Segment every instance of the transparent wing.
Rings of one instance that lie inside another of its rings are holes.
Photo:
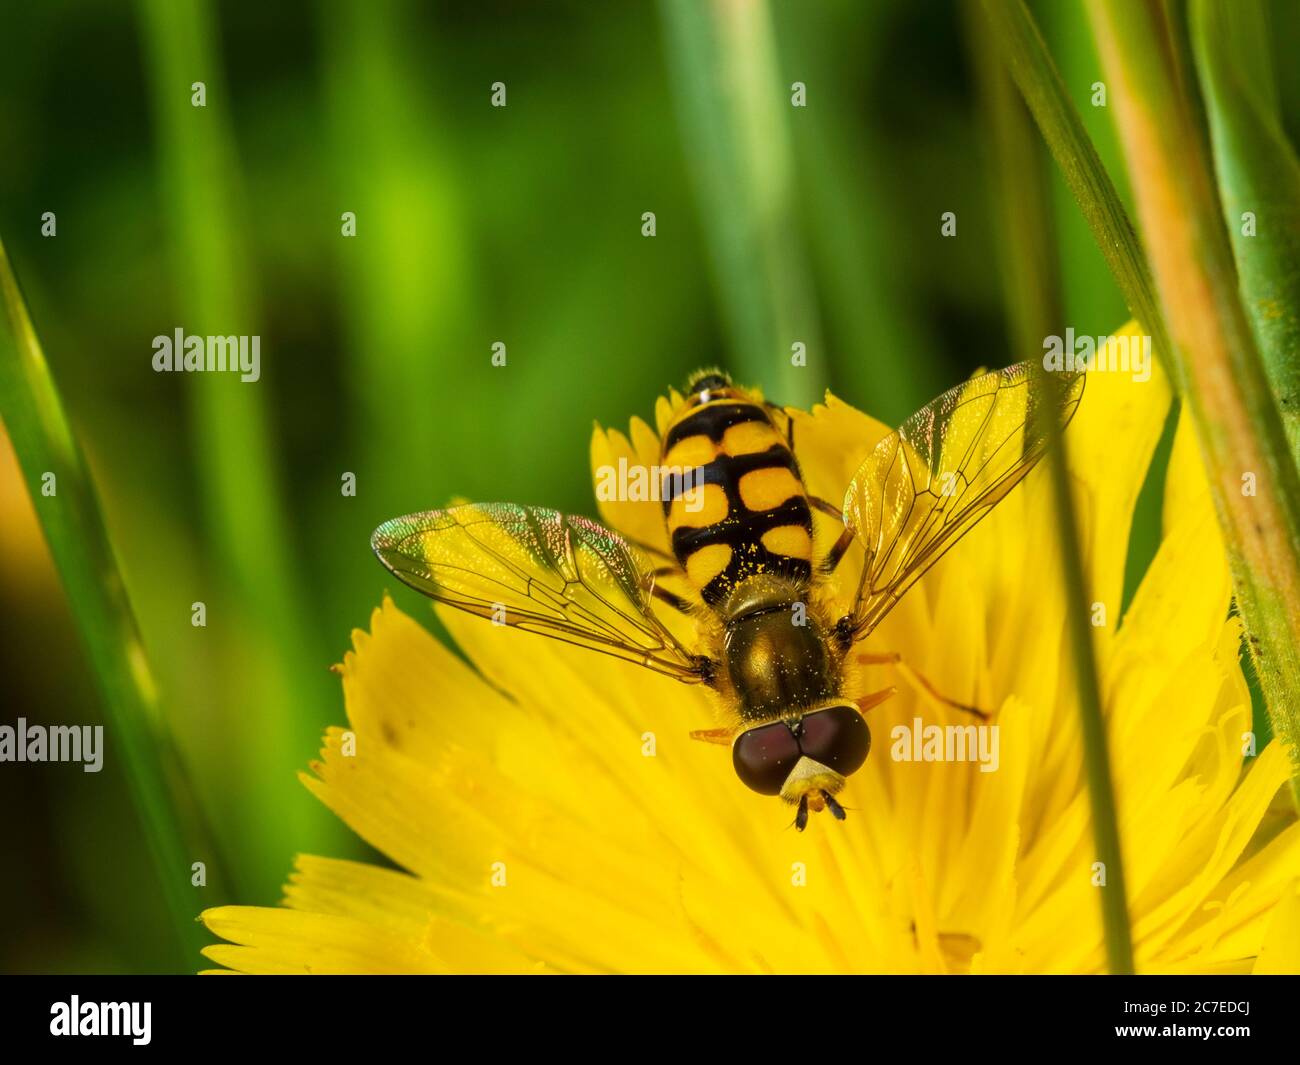
[[[1007,494],[1039,460],[1050,437],[1052,420],[1063,429],[1076,411],[1084,389],[1083,373],[1054,373],[1049,381],[1026,362],[975,378],[947,392],[916,413],[877,445],[855,474],[845,496],[843,521],[865,548],[865,561],[853,611],[855,636],[866,636],[883,618],[913,583]]]
[[[593,521],[547,509],[508,504],[470,504],[393,519],[380,526],[372,536],[372,546],[382,563],[403,582],[437,601],[502,624],[610,654],[693,684],[705,679],[706,658],[689,653],[649,607],[655,578],[621,537]]]

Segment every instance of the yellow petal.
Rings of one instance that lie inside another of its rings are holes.
[[[236,946],[221,944],[206,948],[203,953],[212,960],[245,973],[306,975],[319,974],[441,973],[447,970],[418,942],[382,929],[369,922],[336,915],[306,913],[285,909],[237,906],[227,906],[205,911],[201,917],[209,929]]]
[[[868,641],[871,651],[894,651],[943,690],[997,712],[1000,764],[993,774],[970,762],[893,761],[894,728],[969,723],[969,717],[939,704],[892,665],[853,665],[849,694],[897,684],[898,695],[870,711],[876,750],[841,795],[848,821],[817,814],[805,833],[790,831],[791,808],[740,786],[724,748],[690,741],[687,733],[735,719],[711,693],[577,648],[445,610],[441,615],[469,665],[385,600],[340,667],[350,726],[329,730],[307,786],[404,872],[321,858],[300,857],[280,908],[220,907],[203,918],[226,941],[206,951],[217,964],[247,972],[1100,972],[1106,966],[1074,684],[1063,639],[1065,612],[1048,480],[1038,469],[909,593]],[[1239,622],[1227,617],[1228,574],[1193,441],[1180,425],[1167,480],[1163,542],[1118,632],[1114,608],[1098,642],[1137,957],[1142,971],[1237,972],[1294,965],[1300,824],[1260,831],[1288,768],[1279,746],[1270,744],[1242,773],[1250,701],[1236,659]],[[1117,598],[1134,503],[1169,400],[1166,385],[1096,372],[1069,438],[1089,575],[1103,599]],[[825,405],[791,419],[807,486],[832,503],[886,427],[829,396]],[[658,434],[635,420],[628,435],[596,432],[592,463],[657,462]],[[660,510],[602,499],[602,517],[636,539],[666,546]],[[824,595],[830,607],[844,610],[862,555],[855,547]],[[818,550],[838,531],[837,519],[817,517]],[[655,421],[662,431],[676,394],[658,402]]]
[[[630,439],[618,430],[602,430],[598,425],[594,428],[591,444],[591,461],[599,514],[604,523],[627,538],[671,557],[662,504],[654,499],[628,499],[624,488],[629,477],[639,470],[649,486],[652,471],[659,467],[661,456],[658,436],[640,419],[632,419]]]
[[[1088,517],[1084,550],[1089,563],[1089,588],[1094,601],[1105,604],[1109,625],[1099,630],[1101,654],[1119,619],[1128,544],[1134,508],[1170,408],[1171,390],[1159,363],[1152,360],[1149,380],[1136,380],[1133,373],[1099,369],[1088,372],[1083,400],[1064,438],[1078,507]],[[1117,342],[1136,343],[1139,335],[1137,324],[1130,322],[1112,336],[1106,345],[1107,359],[1116,359]]]
[[[1290,885],[1270,917],[1266,934],[1253,970],[1256,975],[1300,974],[1300,881]]]

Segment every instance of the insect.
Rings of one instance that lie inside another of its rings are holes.
[[[1040,458],[1054,431],[1067,425],[1083,396],[1083,373],[1058,373],[1049,382],[1025,363],[973,378],[938,397],[871,448],[851,480],[841,508],[808,495],[794,451],[789,416],[715,370],[693,376],[662,434],[662,469],[693,474],[662,478],[662,505],[673,556],[638,546],[588,518],[508,503],[462,505],[389,520],[373,533],[372,549],[400,580],[437,601],[506,625],[622,658],[681,681],[713,688],[733,723],[724,728],[696,731],[693,737],[730,745],[734,769],[746,787],[796,806],[795,826],[804,830],[811,810],[846,817],[836,796],[867,758],[871,739],[864,712],[894,693],[893,687],[854,698],[845,691],[848,657],[925,571],[1011,491]],[[826,593],[827,582],[856,541],[864,550],[850,610],[837,616]],[[814,557],[813,510],[831,513],[842,522],[836,541],[819,559]],[[693,641],[677,634],[665,618],[693,615],[698,635]],[[688,589],[688,596],[667,589],[667,582]]]

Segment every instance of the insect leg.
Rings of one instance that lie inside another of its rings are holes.
[[[826,555],[821,564],[822,573],[831,574],[847,552],[853,541],[853,534],[846,528]],[[816,496],[808,495],[807,500],[811,507],[843,522],[843,510],[831,502]],[[784,409],[768,401],[764,401],[764,406],[770,411],[780,412],[785,418],[787,427],[786,433],[788,449],[794,451],[794,421]]]
[[[785,419],[786,425],[786,445],[792,452],[794,449],[794,423],[792,418],[786,410],[778,404],[764,399],[763,406],[771,413],[776,413]]]
[[[844,809],[834,798],[829,792],[823,790],[821,793],[825,801],[827,807],[836,819],[842,821],[846,820],[846,813]]]
[[[857,660],[863,664],[893,664],[913,687],[923,691],[936,701],[957,710],[974,715],[982,720],[988,720],[993,716],[991,712],[985,711],[953,699],[942,694],[930,680],[906,664],[899,653],[864,654],[857,656]]]
[[[805,794],[801,796],[794,824],[797,830],[801,832],[806,828],[809,813],[808,808],[808,796]]]
[[[829,501],[816,496],[809,495],[807,499],[809,504],[814,508],[843,522],[843,512],[842,508]],[[764,406],[770,411],[779,412],[786,421],[786,445],[793,453],[795,449],[794,436],[794,420],[781,406],[764,400]]]
[[[828,575],[834,572],[852,544],[854,538],[852,532],[846,527],[821,562],[820,567],[822,572]]]
[[[870,693],[854,700],[860,713],[864,714],[875,706],[881,704],[897,693],[897,688],[891,686],[884,689]]]
[[[654,556],[669,563],[668,569],[674,572],[681,569],[675,558],[670,554],[662,549],[641,541],[624,537],[626,542],[644,553]]]
[[[820,563],[821,572],[825,574],[833,573],[853,542],[853,535],[849,529],[845,528]],[[843,523],[843,511],[830,502],[819,497],[810,495],[806,498],[811,507]]]
[[[656,584],[651,591],[654,596],[674,609],[684,614],[691,614],[693,607],[689,601]]]
[[[842,509],[831,502],[819,497],[808,495],[808,502],[815,508],[843,522],[843,513]]]

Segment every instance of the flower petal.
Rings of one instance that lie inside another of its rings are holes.
[[[1140,337],[1138,325],[1132,321],[1116,332],[1098,355],[1098,366],[1119,366],[1120,370],[1097,368],[1088,373],[1083,400],[1065,436],[1069,466],[1075,485],[1076,505],[1086,519],[1081,529],[1088,566],[1089,586],[1095,601],[1105,604],[1109,625],[1100,629],[1099,652],[1103,654],[1118,624],[1133,512],[1168,413],[1172,392],[1160,364],[1151,359],[1149,380],[1139,380],[1137,373],[1124,372],[1120,344],[1137,345]]]
[[[627,538],[671,557],[662,504],[656,499],[629,499],[627,491],[620,491],[620,470],[624,479],[642,475],[648,488],[652,469],[658,468],[661,459],[659,438],[643,420],[634,417],[630,425],[631,438],[616,430],[604,430],[598,425],[594,428],[590,452],[599,515],[605,524]]]
[[[1300,882],[1292,882],[1270,917],[1268,927],[1253,972],[1258,975],[1300,974]]]
[[[208,958],[232,969],[252,974],[334,974],[441,973],[449,971],[417,942],[375,926],[372,922],[341,916],[262,907],[228,906],[206,910],[201,917],[207,928],[231,943],[211,946],[202,951]]]

